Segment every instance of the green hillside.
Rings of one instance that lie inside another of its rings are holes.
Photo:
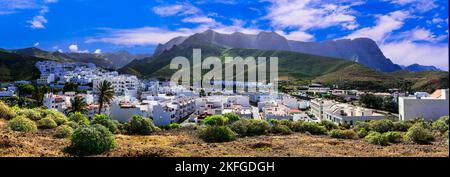
[[[5,51],[0,51],[0,82],[14,81],[19,80],[30,80],[35,79],[39,77],[39,70],[35,67],[35,63],[38,61],[48,60],[41,58],[33,57],[12,53]]]
[[[23,55],[41,58],[58,61],[72,62],[76,62],[93,63],[98,66],[100,67],[107,68],[114,68],[113,63],[113,62],[105,58],[104,56],[96,54],[86,53],[67,53],[53,52],[45,51],[35,47],[30,47],[32,48],[28,48],[13,50],[10,52]]]
[[[202,59],[212,56],[219,56],[222,60],[226,57],[235,57],[239,56],[245,58],[249,56],[256,57],[266,57],[268,61],[270,57],[278,57],[279,61],[279,79],[291,81],[295,80],[300,81],[308,81],[321,83],[329,85],[336,85],[340,88],[351,89],[385,90],[391,88],[398,88],[401,83],[405,81],[411,82],[413,90],[431,91],[438,88],[448,88],[448,72],[425,72],[415,73],[406,71],[402,71],[391,73],[385,73],[376,71],[358,63],[346,60],[286,51],[276,51],[252,49],[228,49],[212,44],[202,44],[189,41],[164,52],[159,55],[132,62],[119,70],[122,73],[133,74],[143,78],[160,78],[169,79],[176,70],[169,69],[170,60],[178,56],[183,56],[192,61],[192,48],[202,48]],[[232,68],[226,68],[223,70],[228,70]],[[256,67],[249,67],[250,70]],[[202,71],[207,73],[207,70]]]
[[[312,79],[318,76],[335,71],[354,64],[360,65],[356,63],[340,59],[303,54],[294,52],[282,51],[269,51],[253,49],[227,49],[213,45],[189,44],[188,46],[184,45],[176,46],[169,51],[164,52],[160,55],[133,62],[122,68],[119,71],[123,73],[133,74],[145,78],[157,77],[168,78],[177,70],[170,70],[169,66],[171,59],[181,55],[192,61],[192,48],[202,48],[202,60],[210,56],[219,56],[222,60],[226,57],[234,57],[239,56],[245,58],[249,56],[258,57],[266,57],[269,62],[269,57],[278,57],[279,61],[279,76],[284,78],[307,79]]]

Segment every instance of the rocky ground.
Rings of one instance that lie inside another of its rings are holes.
[[[138,136],[116,135],[116,147],[112,150],[98,156],[141,157],[199,157],[210,156],[214,157],[237,156],[263,157],[270,156],[295,157],[314,156],[319,157],[352,156],[380,156],[397,157],[410,156],[415,157],[419,156],[432,157],[449,157],[449,151],[448,140],[444,139],[439,139],[432,144],[428,145],[421,145],[406,143],[402,143],[385,146],[372,145],[367,143],[362,140],[346,140],[334,139],[327,136],[318,136],[301,133],[297,133],[289,135],[271,135],[242,138],[237,139],[236,141],[223,143],[207,143],[197,138],[194,131],[188,130],[172,130],[170,131],[164,131],[148,136]],[[70,144],[70,140],[53,138],[53,130],[40,130],[35,133],[25,133],[13,132],[6,129],[4,120],[0,120],[0,157],[11,156],[71,156],[64,152],[64,148]]]

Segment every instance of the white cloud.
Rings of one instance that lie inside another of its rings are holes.
[[[70,52],[75,53],[88,53],[89,51],[88,50],[84,50],[80,51],[78,45],[74,44],[72,44],[68,47]]]
[[[388,1],[393,4],[398,5],[403,7],[408,5],[411,6],[410,9],[412,11],[422,12],[426,12],[431,10],[437,7],[436,3],[434,2],[437,0],[386,0],[384,1]]]
[[[37,41],[34,45],[34,47],[36,47],[40,45],[39,41],[38,43]]]
[[[270,20],[272,25],[276,28],[296,28],[303,31],[311,29],[317,29],[326,28],[334,26],[340,26],[345,29],[353,29],[357,27],[356,17],[353,15],[354,11],[350,8],[358,3],[352,4],[343,0],[344,4],[337,2],[327,3],[331,1],[305,0],[269,0],[273,4],[268,8],[269,14],[264,18]]]
[[[97,49],[93,52],[96,54],[101,54],[102,53],[101,49]]]
[[[187,4],[178,4],[174,5],[162,6],[155,7],[152,9],[155,14],[162,16],[184,15],[195,14],[199,12],[200,10],[196,7],[186,3]]]
[[[312,41],[314,40],[314,36],[305,32],[301,31],[293,31],[289,33],[286,33],[280,30],[279,31],[275,31],[279,34],[285,37],[290,40],[301,41]]]
[[[56,50],[60,53],[63,53],[63,50],[61,49]]]
[[[343,38],[349,38],[353,39],[354,38],[367,37],[379,42],[383,42],[387,36],[388,37],[393,31],[400,29],[404,24],[404,20],[408,18],[409,17],[409,13],[404,11],[395,11],[385,15],[378,15],[377,18],[375,26],[362,28],[353,32],[353,33]]]
[[[448,44],[437,44],[415,43],[411,41],[405,40],[404,41],[388,43],[389,44],[381,44],[380,47],[383,52],[385,56],[389,58],[398,64],[407,65],[418,63],[424,65],[433,65],[438,67],[444,70],[448,70],[448,60],[449,56],[448,49],[449,48]]]
[[[182,20],[182,22],[189,23],[215,23],[215,20],[211,18],[203,16],[199,16],[197,17],[187,17]]]
[[[46,18],[45,17],[41,15],[36,15],[38,16],[34,16],[32,20],[28,21],[28,24],[29,22],[31,28],[37,29],[41,29],[45,28],[44,24],[48,22]]]
[[[85,41],[88,43],[92,43],[97,42],[110,43],[118,45],[154,45],[166,42],[175,37],[182,36],[187,36],[193,34],[199,30],[193,29],[183,28],[175,30],[169,30],[153,27],[141,27],[143,28],[127,29],[104,29],[106,33],[104,36],[94,37]]]
[[[38,3],[33,0],[1,0],[0,3],[0,15],[3,15],[15,13],[19,10],[28,9],[33,9],[38,8]]]
[[[70,51],[75,53],[78,52],[78,46],[74,44],[73,44],[69,46],[69,49]]]
[[[438,42],[443,40],[447,38],[447,35],[443,35],[439,36],[434,35],[430,30],[422,28],[417,28],[412,30],[411,29],[409,39],[412,41],[421,41],[434,42]]]
[[[49,11],[49,9],[47,5],[50,4],[58,2],[58,0],[44,0],[40,5],[40,9],[37,15],[36,15],[31,19],[33,20],[26,21],[30,24],[30,28],[37,29],[43,29],[45,28],[45,24],[49,21],[45,18],[45,13],[46,15]]]
[[[210,23],[200,23],[197,27],[191,28],[180,28],[172,30],[165,29],[156,27],[145,27],[129,29],[114,29],[106,28],[100,29],[105,33],[101,35],[88,38],[85,42],[88,43],[97,43],[95,42],[109,43],[117,45],[125,45],[129,46],[138,45],[155,45],[166,42],[176,37],[183,36],[189,36],[193,34],[203,32],[209,29],[215,30],[220,33],[229,34],[236,32],[240,32],[248,34],[258,34],[261,30],[257,28],[249,27],[245,27],[245,22],[241,20],[236,19],[232,19],[233,23],[232,25],[225,25],[218,23],[214,21]]]

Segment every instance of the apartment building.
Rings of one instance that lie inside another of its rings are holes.
[[[322,120],[324,117],[324,108],[328,107],[334,104],[335,103],[331,100],[321,99],[314,99],[310,101],[311,112],[314,116],[316,118],[320,120]]]
[[[432,93],[431,95],[427,93],[418,93],[413,96],[403,97],[399,97],[398,104],[399,102],[399,116],[400,120],[412,120],[418,118],[422,118],[428,120],[436,120],[443,116],[449,115],[449,89],[439,89]]]
[[[323,120],[328,120],[336,124],[346,124],[353,125],[358,121],[362,121],[377,120],[384,119],[384,115],[376,112],[375,110],[366,108],[359,107],[348,104],[335,102],[334,104],[330,106],[323,109]]]

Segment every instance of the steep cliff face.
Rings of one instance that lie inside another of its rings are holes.
[[[166,50],[168,50],[172,48],[173,46],[181,44],[187,37],[178,37],[171,39],[171,40],[164,44],[158,44],[158,45],[155,50],[154,53],[154,55],[158,55],[165,51]]]
[[[237,32],[230,34],[224,34],[218,33],[212,30],[208,30],[204,32],[195,34],[186,38],[182,37],[175,38],[164,44],[159,45],[155,51],[155,55],[159,55],[165,50],[169,50],[175,45],[180,45],[183,43],[193,44],[210,43],[229,48],[242,48],[268,50],[279,50],[299,52],[309,54],[345,59],[358,62],[376,70],[386,72],[391,72],[401,70],[401,67],[391,62],[391,60],[387,59],[374,41],[368,38],[346,39],[333,41],[313,42],[305,42],[288,40],[284,37],[274,32],[261,32],[255,35],[251,34],[245,34]]]
[[[332,57],[341,58],[358,62],[376,70],[386,72],[391,72],[401,70],[400,66],[395,64],[389,59],[387,59],[374,41],[370,39],[366,38],[358,38],[353,40],[345,39],[333,41],[315,42],[307,42],[289,41],[292,50],[294,51],[311,54]]]

